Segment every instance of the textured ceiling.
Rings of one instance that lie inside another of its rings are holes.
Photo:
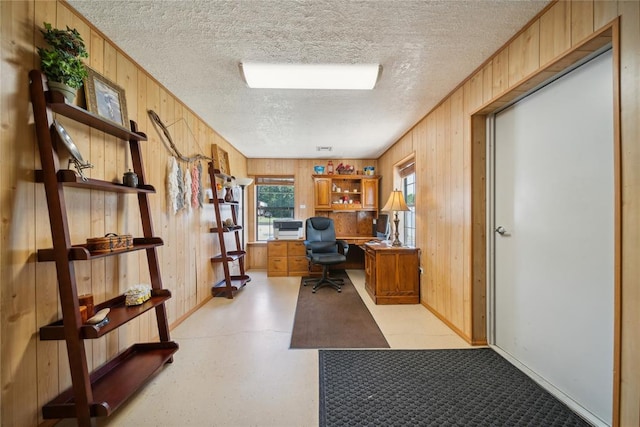
[[[372,0],[366,1],[322,0],[164,1],[67,0],[70,4],[248,158],[376,158],[420,119],[438,102],[539,12],[549,1],[485,0],[452,0],[434,1]],[[325,91],[248,89],[239,72],[239,63],[244,61],[319,63],[380,63],[384,69],[374,91]],[[316,146],[333,146],[332,153],[316,152]]]

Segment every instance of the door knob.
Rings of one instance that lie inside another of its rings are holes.
[[[507,231],[503,226],[498,226],[495,230],[498,234],[505,236]]]

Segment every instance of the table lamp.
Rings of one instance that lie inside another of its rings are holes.
[[[403,195],[401,191],[396,189],[390,194],[389,198],[386,203],[382,209],[382,211],[394,211],[394,220],[395,230],[394,239],[391,246],[398,247],[403,246],[399,239],[399,229],[398,231],[399,224],[398,211],[409,211],[410,209],[406,204]]]

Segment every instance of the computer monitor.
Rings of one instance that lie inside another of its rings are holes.
[[[388,214],[380,213],[378,216],[376,223],[375,232],[376,238],[382,240],[388,240],[390,232],[390,226]]]

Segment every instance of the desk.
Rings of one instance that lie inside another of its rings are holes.
[[[348,269],[364,269],[365,265],[364,254],[364,243],[371,241],[374,238],[370,236],[338,236],[337,239],[344,240],[349,244],[349,250],[346,263],[335,266],[335,268]]]
[[[365,288],[376,304],[416,304],[420,302],[420,273],[419,269],[420,249],[411,247],[395,247],[385,243],[365,243]]]
[[[280,276],[303,276],[320,274],[322,270],[321,266],[315,265],[309,266],[303,239],[292,240],[280,239],[272,239],[267,242],[267,276],[271,277]],[[371,239],[370,237],[348,237],[344,238],[338,237],[350,243],[350,248],[347,257],[347,262],[333,266],[332,269],[364,269],[364,253],[357,244],[362,243]]]

